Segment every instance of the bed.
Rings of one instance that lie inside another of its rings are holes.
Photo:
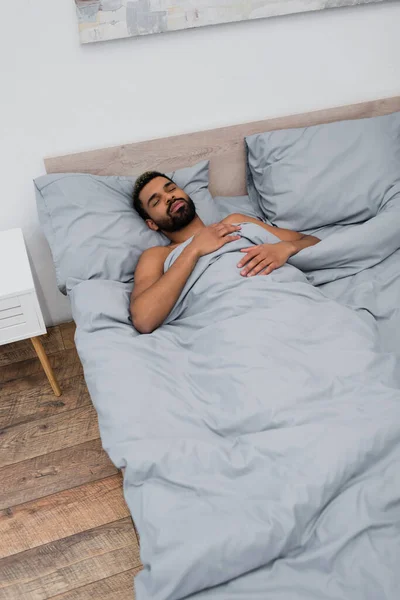
[[[143,570],[134,581],[137,600],[176,600],[181,599],[252,600],[270,598],[276,600],[396,600],[400,584],[400,252],[399,212],[395,203],[379,222],[379,237],[374,220],[365,221],[371,230],[353,228],[345,268],[332,260],[343,244],[330,230],[321,244],[303,251],[270,276],[240,279],[234,271],[240,249],[251,244],[276,243],[276,236],[253,223],[243,224],[241,239],[200,260],[163,326],[152,334],[140,336],[131,325],[128,308],[133,282],[96,274],[87,279],[71,276],[65,281],[77,327],[76,343],[92,399],[98,413],[102,444],[116,466],[124,470],[124,494],[140,536]],[[210,160],[210,190],[213,196],[236,197],[247,194],[244,139],[259,133],[390,114],[400,110],[400,97],[357,105],[54,158],[45,160],[47,173],[89,173],[99,176],[132,176],[151,168],[169,172]],[[163,266],[166,271],[184,249],[186,242],[171,253]],[[54,231],[46,233],[54,254]]]

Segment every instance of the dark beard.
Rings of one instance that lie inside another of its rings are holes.
[[[182,200],[185,204],[177,211],[171,214],[169,206],[167,217],[161,220],[154,221],[161,231],[168,233],[178,232],[191,223],[196,215],[196,211],[195,206],[191,198],[189,196],[188,200],[181,198],[174,200]]]

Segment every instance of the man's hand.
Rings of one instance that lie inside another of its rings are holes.
[[[240,239],[241,235],[231,235],[233,234],[241,229],[241,225],[233,225],[221,222],[204,228],[197,234],[193,238],[188,247],[195,251],[197,257],[199,258],[207,254],[209,254],[219,249],[227,243]]]
[[[285,264],[289,257],[295,253],[294,243],[283,241],[275,244],[264,244],[241,249],[241,252],[245,252],[246,256],[237,264],[238,268],[245,267],[240,274],[243,276],[251,276],[259,274],[266,275]]]

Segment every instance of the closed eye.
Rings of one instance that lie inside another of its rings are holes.
[[[160,198],[160,195],[158,194],[153,194],[149,200],[148,202],[148,206],[154,207],[158,202]]]

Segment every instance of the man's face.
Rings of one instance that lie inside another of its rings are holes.
[[[189,196],[173,182],[161,176],[153,179],[140,191],[139,198],[143,207],[150,217],[146,222],[151,229],[156,230],[161,230],[167,232],[175,232],[181,230],[193,220],[196,214],[195,205]]]

